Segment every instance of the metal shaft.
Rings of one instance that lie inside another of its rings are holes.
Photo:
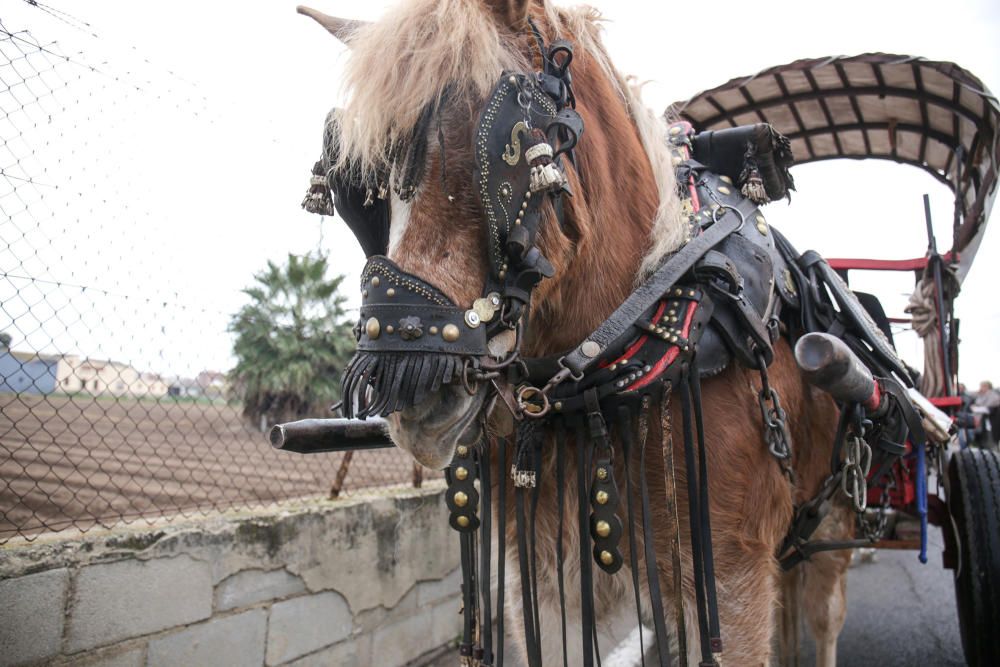
[[[395,446],[388,435],[386,420],[378,418],[363,419],[307,419],[273,426],[269,434],[270,444],[276,449],[301,453],[339,452],[369,449],[387,448]]]
[[[809,382],[832,395],[837,401],[846,402],[869,403],[878,389],[872,374],[843,341],[831,335],[817,332],[804,335],[795,345],[795,356],[797,363]]]
[[[943,293],[942,259],[937,250],[936,240],[933,230],[929,199],[929,195],[924,194],[923,199],[929,246],[929,260],[935,285],[935,295],[940,341],[940,353],[944,375],[944,396],[951,396],[952,375],[950,366],[948,333],[946,321],[947,316]]]

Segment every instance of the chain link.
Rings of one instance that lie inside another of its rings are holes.
[[[890,505],[889,485],[882,489],[880,498],[878,511],[873,520],[868,519],[862,516],[862,528],[866,538],[873,543],[878,541],[884,536],[888,521],[887,511]]]
[[[791,457],[790,436],[786,421],[787,415],[782,406],[778,392],[770,386],[766,366],[763,355],[757,354],[762,387],[758,394],[758,402],[764,426],[764,438],[770,453],[778,461],[783,473],[789,480],[794,482],[794,472],[791,466]]]
[[[841,487],[843,492],[851,499],[856,512],[864,512],[867,506],[867,476],[870,470],[872,453],[870,447],[866,441],[856,433],[846,435],[845,442],[845,457],[842,469]]]

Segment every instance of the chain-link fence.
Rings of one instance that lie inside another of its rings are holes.
[[[226,372],[234,363],[228,326],[239,301],[239,289],[219,288],[219,266],[230,249],[199,231],[198,213],[178,214],[177,200],[198,187],[164,188],[163,173],[197,171],[186,146],[173,146],[179,136],[202,137],[214,129],[213,101],[194,85],[143,58],[137,50],[107,46],[87,22],[32,0],[0,20],[0,405],[0,543],[51,531],[266,504],[288,498],[329,495],[338,484],[347,493],[366,488],[415,483],[413,463],[396,449],[359,453],[344,467],[342,455],[303,456],[271,450],[259,425],[243,417]],[[220,221],[236,239],[242,221]]]

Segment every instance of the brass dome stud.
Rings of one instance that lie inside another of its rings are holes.
[[[456,468],[455,473],[455,477],[459,480],[465,480],[468,476],[468,469],[460,466],[461,467]]]
[[[603,550],[600,554],[600,559],[603,564],[609,566],[614,563],[614,557],[608,550]]]
[[[601,520],[596,523],[595,530],[596,534],[600,537],[604,538],[610,536],[611,529],[610,524],[606,521]]]
[[[445,341],[450,342],[454,342],[459,339],[460,333],[458,327],[454,324],[448,324],[444,326],[442,332],[442,336]]]
[[[374,340],[380,336],[381,330],[380,323],[377,318],[372,317],[367,320],[365,327],[365,332],[369,339]]]
[[[454,496],[454,502],[456,506],[461,507],[465,507],[468,503],[468,496],[464,492],[458,491]]]

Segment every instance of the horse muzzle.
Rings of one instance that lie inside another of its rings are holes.
[[[405,271],[384,256],[372,256],[362,274],[362,304],[355,332],[358,342],[357,351],[343,377],[343,411],[346,417],[386,416],[418,405],[445,385],[465,379],[467,369],[488,355],[486,325],[477,310],[458,307],[436,287]]]

